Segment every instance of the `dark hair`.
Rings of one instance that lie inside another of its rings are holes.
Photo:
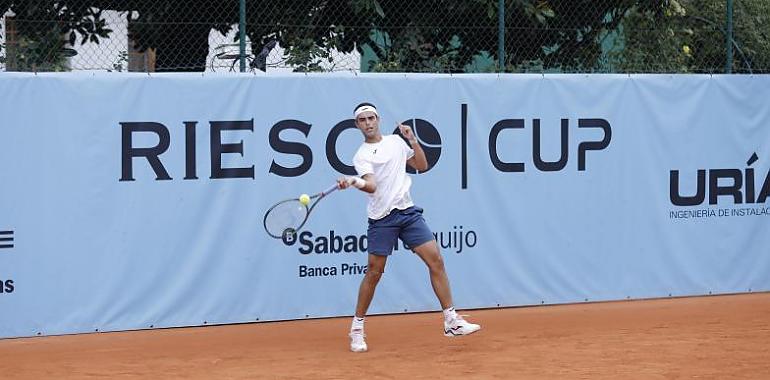
[[[372,103],[366,102],[364,102],[359,104],[355,107],[354,108],[353,112],[355,113],[355,111],[359,108],[363,106],[370,106],[376,109],[376,105],[375,107]]]

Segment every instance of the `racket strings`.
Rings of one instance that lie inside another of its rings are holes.
[[[308,211],[307,207],[303,205],[297,200],[292,200],[278,204],[266,215],[264,223],[268,233],[279,238],[287,228],[298,228],[304,221]]]

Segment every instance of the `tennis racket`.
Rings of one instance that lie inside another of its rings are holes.
[[[305,224],[311,212],[316,206],[320,200],[338,189],[338,185],[336,184],[323,191],[310,196],[311,203],[303,204],[298,197],[281,201],[269,208],[264,216],[263,223],[265,230],[270,237],[283,240],[285,244],[290,245],[295,242],[297,233]]]

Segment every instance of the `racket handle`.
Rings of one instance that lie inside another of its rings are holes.
[[[330,187],[322,193],[324,196],[329,194],[339,189],[338,185],[335,183],[334,185]]]

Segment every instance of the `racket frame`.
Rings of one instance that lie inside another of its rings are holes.
[[[271,233],[267,226],[267,219],[271,212],[278,206],[287,202],[297,202],[301,204],[298,197],[296,198],[291,198],[280,201],[276,203],[267,210],[263,218],[263,226],[268,235],[277,239],[284,239],[284,235],[287,230],[292,230],[291,233],[296,234],[304,226],[308,219],[311,212],[315,208],[319,201],[328,195],[339,189],[338,185],[334,183],[334,185],[325,190],[310,196],[312,203],[308,208],[308,205],[303,205],[306,212],[305,213],[304,217],[297,227],[290,226],[285,229],[282,235],[276,236]]]

